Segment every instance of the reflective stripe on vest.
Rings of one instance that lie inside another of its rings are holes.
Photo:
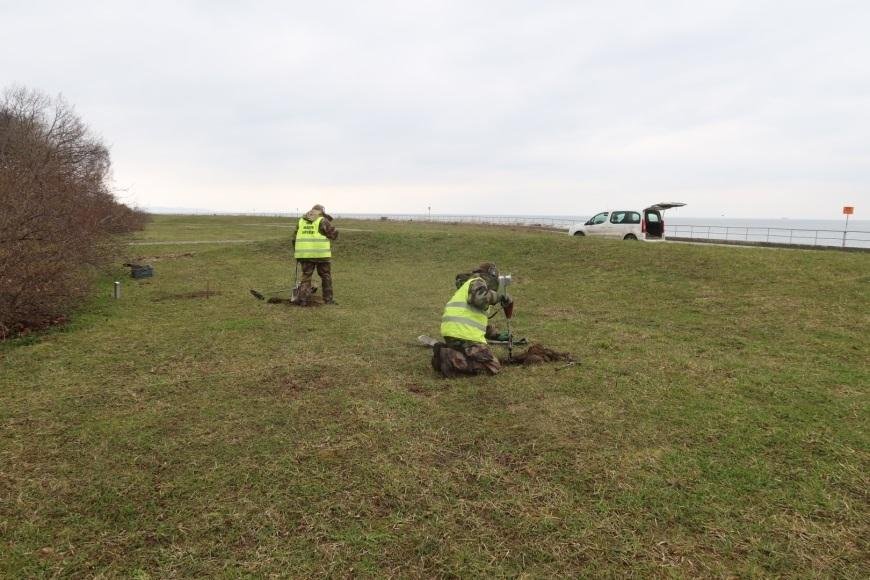
[[[470,305],[467,301],[470,286],[473,281],[482,278],[469,278],[456,292],[446,305],[441,320],[441,332],[442,336],[479,343],[486,343],[485,335],[488,319],[485,311],[480,310]]]
[[[321,217],[312,222],[308,222],[304,218],[300,218],[297,229],[295,241],[295,259],[301,259],[324,258],[331,258],[331,249],[330,240],[319,232],[320,224],[323,218]]]

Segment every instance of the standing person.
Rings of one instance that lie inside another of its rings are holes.
[[[500,362],[488,347],[486,339],[495,337],[496,333],[494,328],[488,324],[488,312],[490,307],[500,303],[504,306],[509,306],[512,300],[506,296],[499,298],[498,293],[499,277],[496,265],[490,262],[482,262],[465,280],[465,274],[457,277],[457,290],[446,305],[442,316],[441,331],[444,341],[434,346],[432,362],[433,369],[448,378],[458,374],[475,375],[481,372],[485,372],[491,375],[498,373],[501,368]]]
[[[332,224],[332,217],[325,212],[323,205],[317,204],[299,219],[294,241],[294,256],[301,266],[302,274],[297,293],[299,297],[309,297],[311,290],[311,281],[315,268],[322,281],[323,300],[325,304],[336,304],[333,295],[333,288],[331,272],[331,246],[330,241],[338,238],[338,232]]]

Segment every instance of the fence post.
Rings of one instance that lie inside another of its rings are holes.
[[[847,231],[845,230],[843,231],[842,242],[842,247],[845,248],[846,246]]]

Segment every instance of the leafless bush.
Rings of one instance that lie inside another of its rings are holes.
[[[7,91],[0,101],[0,338],[28,329],[41,327],[63,319],[71,307],[87,293],[93,269],[106,265],[118,247],[119,235],[141,228],[148,216],[117,202],[110,188],[110,158],[108,150],[62,99],[51,99],[37,92],[16,88]]]

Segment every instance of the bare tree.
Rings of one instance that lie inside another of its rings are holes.
[[[71,307],[87,293],[93,269],[106,264],[117,247],[117,235],[143,227],[146,216],[116,201],[110,187],[110,158],[108,149],[91,132],[62,98],[52,99],[40,93],[16,87],[5,92],[0,103],[0,338],[25,329],[44,326],[65,318]]]

